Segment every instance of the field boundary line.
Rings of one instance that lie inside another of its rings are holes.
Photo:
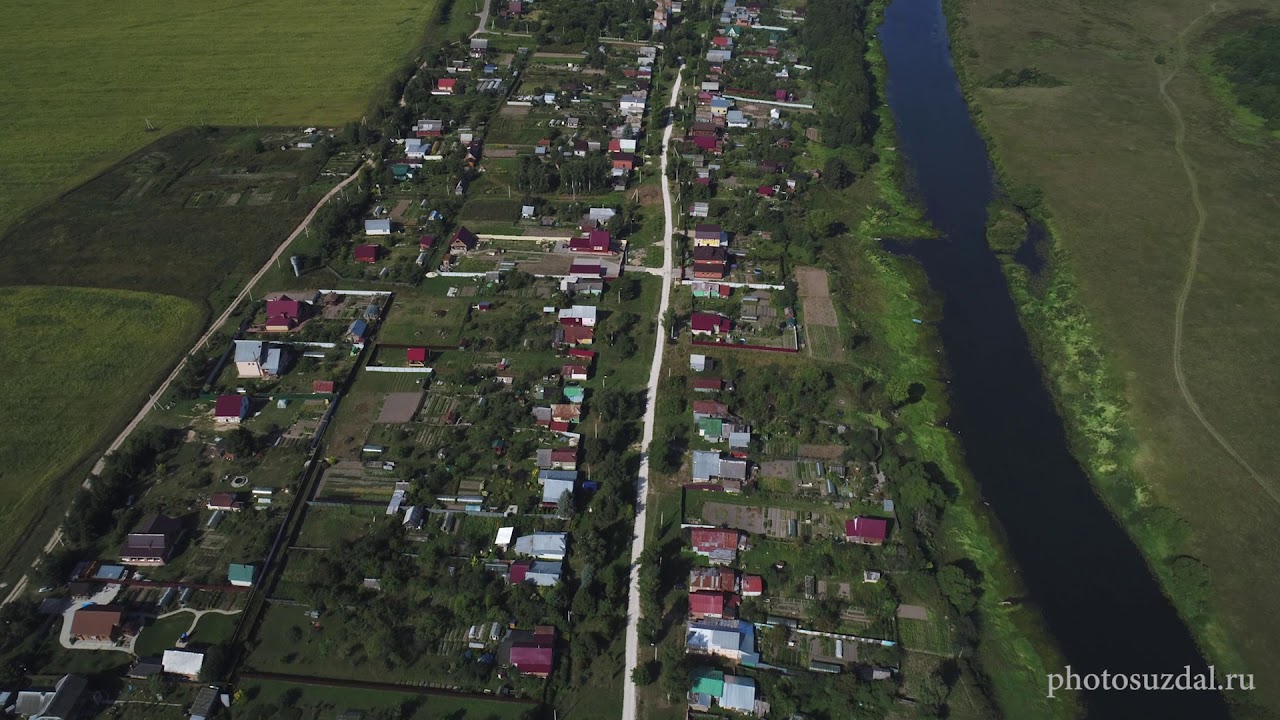
[[[1196,275],[1201,241],[1208,215],[1200,194],[1198,177],[1185,150],[1186,123],[1179,107],[1168,91],[1168,86],[1185,64],[1187,51],[1185,39],[1188,33],[1206,18],[1218,11],[1216,1],[1204,13],[1193,20],[1176,36],[1176,61],[1167,74],[1160,74],[1158,85],[1160,100],[1174,120],[1174,148],[1188,181],[1192,202],[1197,214],[1197,220],[1191,236],[1187,269],[1175,306],[1172,356],[1174,376],[1183,399],[1202,426],[1227,454],[1248,473],[1273,501],[1280,504],[1280,493],[1259,473],[1246,460],[1213,425],[1204,414],[1189,387],[1182,362],[1182,353],[1185,313]]]

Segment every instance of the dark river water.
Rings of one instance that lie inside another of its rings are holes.
[[[894,0],[878,33],[889,68],[887,98],[895,118],[900,143],[928,215],[946,239],[894,247],[920,261],[944,306],[939,330],[951,373],[951,427],[961,439],[968,463],[1001,527],[1030,595],[1067,662],[1078,673],[1181,672],[1184,665],[1199,673],[1206,665],[1188,631],[1151,577],[1136,547],[1094,493],[1085,474],[1069,452],[1064,430],[1022,330],[997,260],[984,241],[985,208],[993,193],[993,179],[986,149],[971,120],[951,62],[945,20],[938,0]],[[1218,692],[1100,692],[1083,692],[1090,718],[1226,718],[1226,703]]]

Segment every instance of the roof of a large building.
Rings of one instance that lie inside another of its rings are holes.
[[[118,608],[110,606],[91,606],[78,609],[72,617],[70,632],[72,636],[85,637],[109,637],[120,624],[123,617],[122,611]]]
[[[547,532],[543,531],[519,537],[515,540],[514,548],[517,553],[541,559],[562,560],[566,553],[567,533],[559,532]]]
[[[846,521],[845,533],[847,537],[853,537],[871,540],[883,540],[887,538],[888,526],[887,520],[881,518],[861,517],[862,516]]]

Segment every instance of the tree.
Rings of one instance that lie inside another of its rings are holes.
[[[647,686],[653,684],[657,679],[658,674],[653,661],[646,661],[638,664],[632,671],[632,679],[638,686]]]
[[[822,181],[825,186],[835,190],[841,190],[847,187],[854,179],[853,175],[845,161],[839,157],[831,156],[824,162],[822,173]]]
[[[960,612],[967,615],[975,609],[977,601],[976,586],[974,582],[963,569],[955,565],[947,565],[941,569],[937,575],[937,579],[941,592],[951,605]]]

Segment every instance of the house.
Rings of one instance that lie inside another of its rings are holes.
[[[730,100],[721,96],[712,96],[710,104],[710,109],[713,116],[727,116],[729,110],[732,104]]]
[[[643,114],[646,106],[647,98],[647,94],[637,94],[629,93],[621,96],[619,100],[619,111],[621,115]]]
[[[333,394],[335,390],[336,385],[335,381],[329,380],[314,380],[312,384],[312,394]]]
[[[888,521],[884,519],[860,516],[845,522],[845,541],[868,545],[882,545],[887,538],[888,528]]]
[[[699,555],[708,558],[713,565],[725,565],[730,564],[735,560],[738,550],[746,550],[746,538],[745,534],[735,529],[724,529],[694,528],[691,533],[691,542],[694,552]]]
[[[585,381],[589,379],[589,368],[579,365],[570,364],[562,366],[561,377],[567,380]]]
[[[284,296],[278,299],[267,301],[265,310],[267,318],[265,329],[269,331],[287,331],[296,328],[301,321],[308,306],[300,301]]]
[[[693,381],[693,387],[696,392],[718,392],[722,390],[723,386],[723,379],[716,377],[696,377]]]
[[[547,469],[539,472],[539,483],[543,489],[541,502],[543,506],[557,506],[562,496],[566,493],[573,495],[578,474],[576,470],[553,470]],[[517,540],[516,550],[520,552],[520,546]]]
[[[204,662],[204,654],[199,652],[175,649],[164,650],[162,658],[162,668],[165,673],[179,676],[194,680],[198,679]]]
[[[694,298],[709,298],[722,299],[730,297],[732,291],[732,287],[724,284],[708,282],[699,282],[695,281],[689,285]],[[699,248],[695,250],[695,259],[697,256],[697,250],[719,250],[719,248]]]
[[[13,713],[18,716],[32,718],[36,720],[69,720],[82,716],[80,711],[84,700],[88,682],[85,676],[70,674],[60,678],[51,690],[27,690],[18,692],[11,708],[0,707],[0,711]]]
[[[773,198],[776,194],[776,190],[774,186],[768,185],[762,185],[757,188],[757,195],[766,198]]]
[[[583,326],[591,328],[595,326],[597,318],[597,306],[588,306],[574,305],[569,308],[559,310],[558,315],[558,320],[561,326]]]
[[[433,95],[451,95],[461,91],[461,87],[457,78],[439,78],[435,84],[435,88],[432,92]]]
[[[719,224],[698,223],[695,227],[693,240],[695,248],[702,246],[719,247],[727,244],[727,236]]]
[[[78,641],[113,642],[117,639],[123,619],[123,613],[120,608],[113,606],[102,606],[93,605],[76,610],[71,619],[70,634],[71,638]]]
[[[364,221],[365,236],[383,236],[390,235],[392,231],[392,223],[390,219],[369,219]]]
[[[476,38],[472,37],[470,41],[470,56],[477,58],[482,58],[489,52],[489,43],[488,39],[482,38]]]
[[[574,252],[597,253],[609,253],[611,248],[611,233],[606,230],[590,230],[585,237],[576,237],[571,239],[569,243],[569,249]]]
[[[239,378],[273,378],[282,375],[289,358],[286,348],[274,346],[260,341],[235,340],[234,360]]]
[[[433,248],[437,239],[435,235],[427,234],[421,236],[419,242],[421,250],[429,250]]]
[[[736,571],[730,568],[722,567],[695,567],[691,570],[688,586],[691,591],[699,591],[736,593],[738,580]]]
[[[378,259],[380,246],[371,244],[362,244],[356,246],[353,250],[353,257],[356,262],[369,263],[375,263]]]
[[[440,137],[443,133],[443,124],[441,120],[427,119],[422,119],[413,127],[413,131],[417,137]]]
[[[252,587],[256,576],[256,567],[252,565],[234,563],[229,565],[228,574],[228,579],[231,585],[239,587]]]
[[[688,695],[689,706],[693,710],[705,713],[711,709],[713,701],[718,702],[723,695],[724,687],[724,673],[719,670],[714,670],[707,668],[697,668],[693,674],[693,680]]]
[[[738,110],[729,110],[726,114],[726,126],[730,128],[739,129],[751,128],[751,121],[746,117],[742,111]]]
[[[514,545],[514,551],[518,554],[532,557],[541,560],[554,560],[563,561],[566,555],[567,533],[559,532],[539,531],[516,539]],[[561,473],[567,471],[541,471],[540,476],[544,473]],[[576,478],[576,472],[572,472],[573,477]],[[562,477],[555,474],[553,477]]]
[[[689,623],[686,633],[686,653],[714,655],[737,661],[748,666],[756,666],[759,661],[759,654],[755,652],[754,627],[750,622],[726,619],[706,619]]]
[[[693,312],[691,318],[691,331],[694,336],[713,335],[721,335],[728,334],[732,328],[729,318],[718,314],[711,313]]]
[[[368,333],[369,329],[367,321],[360,319],[356,319],[349,325],[347,333],[347,340],[358,346],[362,345]]]
[[[742,581],[741,591],[743,597],[757,597],[763,595],[763,580],[761,576],[755,575],[746,575]]]
[[[577,385],[569,385],[564,388],[563,393],[564,397],[570,402],[576,404],[582,404],[585,400],[585,389]]]
[[[596,353],[594,351],[582,349],[572,348],[567,351],[567,355],[571,357],[583,360],[589,365],[594,361]]]
[[[243,510],[244,504],[236,493],[221,492],[212,494],[206,504],[207,509],[216,511],[220,510],[233,512]]]
[[[733,46],[733,39],[724,35],[718,35],[711,38],[712,45],[718,48],[726,48],[731,49]]]
[[[137,565],[164,565],[170,557],[177,539],[182,535],[181,523],[173,518],[158,514],[145,517],[127,537],[126,541],[121,551],[121,561],[126,564]]]
[[[579,294],[598,296],[604,292],[604,281],[596,277],[581,277],[577,275],[572,275],[561,280],[561,291],[568,295]],[[601,268],[596,264],[597,273],[602,272]],[[578,266],[578,262],[573,264],[574,268]]]
[[[215,400],[214,417],[215,423],[239,424],[248,414],[250,402],[247,395],[222,395]]]
[[[719,700],[720,708],[741,713],[756,714],[756,687],[753,679],[744,676],[726,675],[724,679],[723,693]]]
[[[220,705],[219,698],[219,688],[215,686],[204,686],[198,691],[189,709],[189,720],[207,720],[215,711],[216,707]]]
[[[693,402],[693,414],[695,422],[699,421],[705,418],[711,418],[724,419],[729,417],[728,407],[725,403],[712,400],[698,400]]]
[[[554,665],[554,652],[556,628],[552,626],[536,626],[532,632],[525,630],[516,630],[512,634],[510,647],[508,653],[508,664],[522,674],[542,678],[549,677]]]
[[[562,573],[563,561],[534,561],[526,564],[521,572],[521,578],[519,582],[530,582],[539,587],[550,587],[558,584]],[[512,569],[512,583],[516,582],[514,579],[516,572],[514,563]]]
[[[688,596],[689,614],[695,619],[732,617],[734,613],[730,605],[730,596],[724,592],[701,592],[691,591]]]
[[[692,217],[699,218],[705,218],[709,216],[709,203],[705,202],[694,202],[689,209],[689,213]]]
[[[636,162],[636,156],[631,153],[619,152],[612,155],[612,165],[613,169],[618,170],[630,171],[634,169]]]
[[[597,262],[574,261],[569,268],[570,276],[593,278],[600,278],[604,272],[602,266]]]
[[[428,357],[427,348],[423,347],[410,347],[406,349],[406,361],[409,366],[416,367],[425,367]]]
[[[467,252],[475,249],[478,242],[478,237],[464,226],[460,226],[455,231],[450,241],[450,250],[457,253]]]
[[[728,271],[725,264],[701,262],[695,260],[693,264],[693,273],[695,278],[708,279],[723,279]]]
[[[514,538],[514,526],[499,527],[495,540],[495,546],[500,550],[505,552],[512,542]]]
[[[714,368],[714,360],[706,355],[696,354],[690,355],[690,368],[696,372],[704,372]]]
[[[730,453],[735,458],[745,458],[750,448],[751,434],[749,430],[738,429],[728,433],[727,437]]]
[[[591,345],[594,340],[594,328],[577,325],[566,325],[562,327],[563,339],[563,344],[576,345]]]

